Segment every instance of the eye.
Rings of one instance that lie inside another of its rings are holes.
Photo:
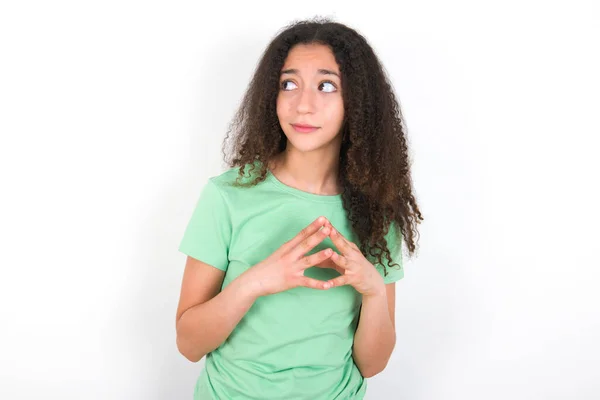
[[[337,88],[333,82],[329,81],[324,81],[319,85],[319,89],[324,88],[324,91],[328,93],[333,92],[334,92],[338,89]]]
[[[286,84],[291,84],[295,86],[294,82],[293,82],[289,80],[286,80],[281,83],[281,89],[285,91],[288,91],[292,89],[286,88]]]

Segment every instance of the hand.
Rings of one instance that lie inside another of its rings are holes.
[[[349,241],[341,234],[328,222],[325,227],[331,228],[330,236],[332,241],[341,254],[335,252],[327,260],[316,266],[322,268],[333,268],[342,275],[326,282],[327,288],[350,284],[360,293],[364,296],[373,296],[385,293],[385,284],[382,276],[376,269],[364,256],[356,244]]]
[[[322,290],[327,289],[323,281],[304,276],[305,270],[326,260],[335,252],[331,249],[326,249],[308,256],[304,255],[325,239],[330,234],[330,227],[323,227],[328,222],[324,217],[320,217],[305,228],[291,240],[285,243],[269,257],[247,270],[239,277],[252,287],[257,297],[278,293],[295,287],[302,286]]]

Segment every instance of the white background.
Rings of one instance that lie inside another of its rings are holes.
[[[263,49],[280,28],[293,19],[328,15],[359,30],[368,38],[391,76],[408,126],[417,199],[424,214],[418,257],[405,260],[405,278],[397,284],[397,345],[386,371],[369,380],[367,399],[453,400],[478,399],[600,399],[600,328],[598,282],[598,150],[600,94],[600,7],[596,1],[408,1],[355,3],[344,1],[258,2],[120,1],[6,1],[0,7],[0,193],[0,399],[189,399],[203,362],[192,364],[178,353],[175,342],[175,315],[185,258],[176,250],[205,179],[222,172],[221,141]]]

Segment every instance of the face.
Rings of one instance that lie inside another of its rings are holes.
[[[288,140],[286,147],[303,152],[308,152],[325,148],[338,149],[341,142],[340,130],[344,116],[340,71],[333,54],[328,46],[317,44],[306,45],[301,44],[293,47],[289,52],[281,72],[279,93],[277,99],[277,113],[281,127]]]

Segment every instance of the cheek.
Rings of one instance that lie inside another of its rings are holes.
[[[344,117],[344,111],[343,100],[340,98],[328,104],[327,103],[326,111],[327,119],[330,124],[341,125]]]
[[[276,103],[276,111],[279,118],[282,119],[289,115],[290,106],[288,101],[280,96],[279,96]]]
[[[282,109],[280,97],[278,97],[276,103],[276,112],[279,118],[281,115],[281,111]]]

